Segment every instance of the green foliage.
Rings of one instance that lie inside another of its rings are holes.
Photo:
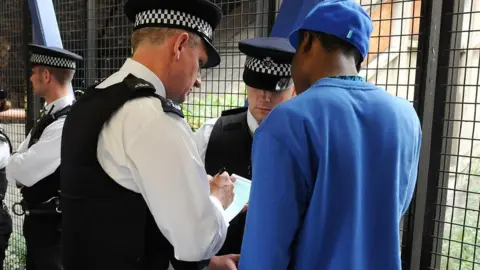
[[[445,214],[442,249],[441,269],[449,270],[466,269],[480,269],[480,215],[479,211],[480,201],[480,166],[479,162],[472,162],[472,168],[469,176],[465,175],[457,175],[455,182],[455,191],[448,190],[447,208]]]
[[[194,98],[193,101],[190,101],[182,105],[183,112],[189,125],[195,130],[199,128],[205,121],[209,119],[218,117],[222,111],[228,109],[243,106],[245,98],[245,95],[239,94],[233,95],[229,94],[221,95],[215,95],[209,94],[204,98]]]
[[[26,249],[25,242],[24,238],[22,234],[14,231],[11,235],[9,241],[9,245],[6,254],[4,264],[4,269],[13,270],[24,270],[26,266]]]

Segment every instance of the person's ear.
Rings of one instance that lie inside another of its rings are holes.
[[[304,53],[308,53],[312,47],[313,39],[313,37],[311,33],[307,31],[305,31],[304,33],[303,31],[303,36],[301,40],[298,45],[297,51],[300,52]]]
[[[174,59],[178,61],[182,55],[184,49],[187,44],[189,37],[188,33],[184,32],[177,36],[176,40],[175,38],[174,49]]]
[[[50,71],[49,70],[45,68],[44,70],[43,68],[42,75],[41,73],[42,78],[45,83],[49,83],[51,80],[52,75]]]

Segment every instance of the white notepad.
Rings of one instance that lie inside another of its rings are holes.
[[[248,203],[250,192],[251,184],[251,180],[242,177],[235,174],[231,175],[237,179],[234,184],[234,188],[235,194],[234,199],[230,206],[226,209],[224,213],[225,219],[229,222],[239,214],[244,207]]]

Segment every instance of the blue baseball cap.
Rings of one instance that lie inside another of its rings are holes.
[[[324,33],[335,36],[351,44],[357,48],[363,57],[362,60],[366,58],[369,50],[369,42],[371,34],[373,30],[373,23],[370,17],[366,12],[363,7],[351,0],[326,0],[317,4],[308,14],[300,26],[290,34],[289,41],[294,48],[297,48],[299,40],[299,30],[306,30]]]

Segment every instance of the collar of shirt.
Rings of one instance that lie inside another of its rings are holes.
[[[247,112],[247,122],[251,135],[253,135],[255,131],[259,126],[258,122],[256,120],[253,116],[249,109]]]
[[[56,112],[64,108],[73,103],[74,97],[70,95],[67,95],[56,100],[49,104],[46,104],[45,107],[45,112],[51,114]],[[53,106],[53,110],[52,108]]]
[[[128,58],[123,65],[119,71],[113,74],[95,88],[103,89],[115,84],[122,82],[124,78],[131,74],[139,78],[143,79],[152,84],[155,88],[157,94],[163,97],[166,97],[165,89],[163,84],[161,81],[152,71],[142,64],[130,58]]]

